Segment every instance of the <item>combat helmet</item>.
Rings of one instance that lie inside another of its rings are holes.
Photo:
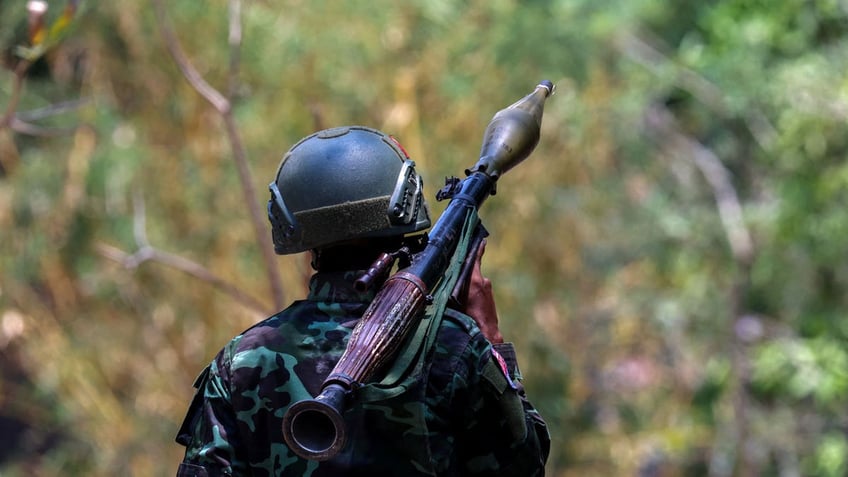
[[[274,180],[269,186],[271,197],[268,203],[268,212],[276,254],[292,254],[359,238],[400,236],[425,229],[430,226],[429,213],[423,195],[423,180],[416,172],[414,163],[395,139],[377,130],[362,126],[347,126],[319,131],[299,141],[283,157]]]

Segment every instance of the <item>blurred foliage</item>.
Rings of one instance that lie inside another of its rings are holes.
[[[398,136],[420,167],[432,195],[444,176],[454,175],[475,161],[483,129],[493,114],[548,78],[559,86],[546,108],[541,142],[532,158],[503,178],[481,214],[491,232],[485,270],[495,284],[504,335],[516,342],[529,394],[549,423],[554,441],[548,475],[839,476],[848,474],[848,261],[848,161],[848,4],[839,0],[725,0],[664,2],[649,0],[331,2],[288,0],[241,4],[242,37],[236,82],[230,86],[229,15],[227,2],[166,2],[167,16],[192,64],[210,85],[230,95],[260,203],[283,152],[299,138],[319,128],[359,122]],[[145,2],[50,2],[45,26],[55,33],[39,52],[28,33],[26,2],[0,2],[0,125],[0,475],[172,475],[182,453],[172,441],[192,394],[192,379],[230,337],[274,310],[221,117],[185,80],[165,47],[152,4]],[[164,260],[149,259],[150,248],[190,261],[259,300],[262,312]],[[287,301],[303,295],[309,262],[302,256],[278,258]],[[742,214],[735,230],[718,206],[735,200]],[[739,254],[734,230],[750,235],[750,254]],[[22,90],[15,91],[16,71],[22,72]]]

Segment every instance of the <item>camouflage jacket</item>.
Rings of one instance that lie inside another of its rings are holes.
[[[344,351],[350,331],[373,297],[373,292],[362,294],[353,290],[354,273],[318,273],[313,276],[308,297],[243,332],[224,347],[196,381],[196,393],[176,440],[187,449],[176,476],[496,476],[543,476],[550,443],[544,421],[525,398],[511,345],[498,345],[498,352],[482,335],[472,319],[463,314],[447,309],[425,368],[392,390],[366,385],[356,390],[344,417],[350,437],[344,449],[335,458],[320,462],[301,459],[288,449],[282,437],[282,417],[292,403],[318,395],[322,383]]]

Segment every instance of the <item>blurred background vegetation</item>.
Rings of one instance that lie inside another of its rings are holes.
[[[0,1],[0,476],[173,475],[183,450],[172,442],[192,394],[192,379],[230,337],[304,293],[309,266],[304,256],[269,258],[258,235],[268,234],[261,208],[282,153],[299,138],[319,128],[352,123],[378,127],[400,138],[419,166],[432,197],[442,180],[476,161],[483,130],[494,112],[527,93],[541,78],[555,81],[559,92],[547,103],[541,142],[531,159],[505,177],[481,214],[491,232],[484,271],[495,284],[504,335],[516,343],[529,394],[547,420],[554,438],[549,476],[842,476],[848,474],[848,211],[848,3],[844,0],[570,0],[250,1],[30,2]]]

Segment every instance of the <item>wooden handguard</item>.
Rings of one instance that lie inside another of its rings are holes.
[[[424,283],[415,275],[401,271],[389,278],[379,292],[353,330],[344,353],[324,383],[338,382],[349,389],[354,383],[368,382],[389,360],[393,358],[408,334],[419,322],[427,305],[427,292]]]

